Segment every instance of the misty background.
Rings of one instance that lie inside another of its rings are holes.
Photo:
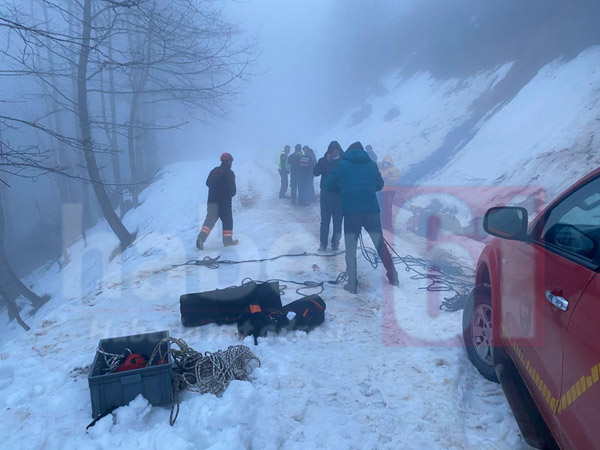
[[[227,36],[210,35],[216,44],[227,42],[227,60],[217,61],[199,82],[213,83],[227,75],[219,71],[228,63],[234,72],[244,63],[243,74],[235,79],[219,97],[190,99],[190,95],[163,94],[163,89],[189,86],[171,66],[143,88],[146,101],[137,111],[138,128],[130,129],[133,94],[123,87],[149,69],[143,64],[101,64],[107,54],[99,50],[88,66],[90,88],[89,103],[94,148],[87,152],[97,157],[100,176],[117,218],[136,204],[136,196],[168,163],[206,158],[217,162],[219,153],[229,151],[237,160],[254,159],[274,166],[283,145],[310,144],[320,157],[330,140],[343,138],[326,134],[351,112],[347,126],[355,126],[368,118],[372,108],[367,99],[389,94],[380,80],[391,75],[407,77],[427,71],[436,79],[465,78],[513,62],[509,74],[473,105],[471,118],[452,132],[434,156],[402,169],[404,183],[418,183],[465,143],[476,124],[498,105],[508,102],[548,63],[558,58],[568,61],[600,41],[600,2],[590,0],[284,0],[206,1],[194,2],[200,10],[211,13],[197,16],[201,28],[206,20],[228,31]],[[76,70],[80,48],[65,36],[80,36],[79,5],[69,0],[57,3],[44,0],[1,1],[0,6],[1,81],[0,116],[0,138],[3,143],[0,190],[4,239],[0,265],[11,268],[20,279],[47,262],[66,258],[65,247],[105,216],[88,175],[79,122],[77,117]],[[112,45],[122,58],[132,61],[145,55],[141,43],[157,38],[151,33],[151,4],[175,11],[174,20],[186,7],[186,0],[146,2],[144,13],[137,16],[133,7],[121,12],[116,1],[92,0],[92,13],[108,5],[115,8],[91,35],[109,34],[110,19],[134,34],[114,33]],[[71,230],[65,242],[64,204],[80,204],[83,229]],[[11,158],[11,151],[49,156],[56,173]],[[111,116],[111,89],[97,88],[108,84],[112,72],[121,92],[115,96],[113,122],[119,124],[117,133],[102,116]],[[143,167],[134,178],[127,147],[131,145]],[[115,183],[114,163],[120,164],[122,183]],[[198,189],[202,189],[206,174],[198,174]],[[132,13],[132,20],[125,25],[118,21]]]

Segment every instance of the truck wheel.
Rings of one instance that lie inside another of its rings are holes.
[[[463,312],[463,337],[466,351],[470,360],[477,370],[487,379],[494,382],[498,382],[497,376],[495,372],[493,353],[492,328],[492,306],[490,293],[488,289],[481,287],[477,287],[472,290],[467,299]]]

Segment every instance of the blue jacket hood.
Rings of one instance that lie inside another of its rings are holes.
[[[369,155],[362,149],[355,148],[351,148],[344,153],[344,160],[359,163],[366,163],[371,161]]]

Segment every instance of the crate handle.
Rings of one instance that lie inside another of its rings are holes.
[[[123,385],[128,384],[137,383],[141,382],[141,374],[135,374],[137,375],[133,375],[121,378],[121,384]]]

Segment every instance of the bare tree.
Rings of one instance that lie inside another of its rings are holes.
[[[16,302],[19,297],[23,297],[28,300],[36,310],[48,300],[49,296],[40,297],[23,284],[12,269],[6,254],[5,243],[5,219],[2,195],[0,195],[0,297],[6,305],[10,319],[14,319],[26,330],[30,329],[20,316],[20,309]],[[29,152],[25,150],[16,151],[4,144],[0,135],[0,172],[21,176],[25,176],[33,170],[37,172],[42,171],[51,172],[59,168],[43,167],[46,156],[37,151]],[[0,179],[3,183],[7,184],[1,177]]]
[[[77,79],[77,97],[79,125],[81,134],[81,142],[84,153],[88,174],[101,209],[107,222],[118,238],[123,250],[135,240],[135,234],[130,233],[116,214],[107,194],[98,166],[93,142],[88,101],[88,67],[91,50],[91,36],[93,23],[92,8],[92,0],[84,0],[81,23],[82,27],[81,42],[79,53]],[[104,0],[108,7],[130,7],[135,5],[137,1],[120,1]]]
[[[0,122],[10,131],[18,128],[33,129],[39,135],[31,143],[12,147],[4,145],[0,159],[0,171],[11,176],[31,173],[64,175],[91,185],[103,215],[120,242],[121,250],[135,241],[135,233],[129,232],[115,212],[115,205],[123,211],[123,187],[130,187],[135,202],[141,186],[151,180],[155,170],[152,140],[155,131],[170,129],[186,123],[186,114],[202,120],[217,115],[225,115],[226,103],[233,99],[239,87],[251,74],[249,69],[255,58],[256,41],[243,42],[236,26],[227,22],[216,0],[45,0],[38,0],[43,9],[40,20],[33,9],[30,16],[24,16],[19,7],[20,0],[0,0],[0,29],[17,38],[1,48],[0,52],[13,66],[0,69],[0,76],[30,77],[38,81],[42,91],[30,93],[45,99],[45,112],[35,117],[22,117],[0,112]],[[130,180],[124,181],[119,158],[119,139],[127,142]],[[106,165],[112,166],[112,183],[106,181],[102,173]],[[114,206],[108,194],[111,189],[118,193]],[[169,104],[169,114],[159,112],[158,106]],[[119,105],[130,105],[127,113],[119,112]],[[85,174],[79,171],[79,160],[85,163]],[[33,101],[25,94],[20,101]]]

